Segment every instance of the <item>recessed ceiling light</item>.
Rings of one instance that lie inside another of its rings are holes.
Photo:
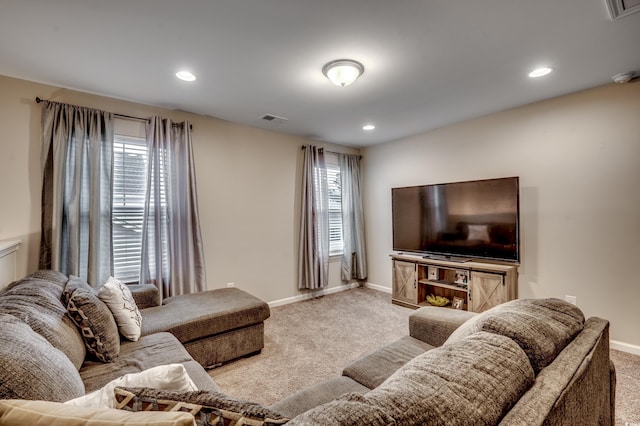
[[[529,77],[534,78],[541,77],[547,75],[552,72],[552,68],[546,67],[542,67],[534,70],[529,73]]]
[[[370,131],[375,129],[375,125],[371,124],[367,124],[362,127],[362,129],[366,131]]]
[[[195,75],[188,71],[182,71],[176,72],[176,77],[184,81],[191,82],[196,80],[196,79]]]

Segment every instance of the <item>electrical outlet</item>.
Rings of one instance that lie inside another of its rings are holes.
[[[570,303],[574,305],[577,305],[577,297],[575,296],[569,295],[565,295],[565,301]]]
[[[230,282],[228,283],[227,284],[227,288],[233,288],[235,287],[235,283],[234,282]]]

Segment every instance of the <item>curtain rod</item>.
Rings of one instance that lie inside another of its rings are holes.
[[[117,113],[113,113],[114,117],[138,121],[142,121],[147,123],[151,122],[149,118],[145,118],[133,116],[122,114]],[[37,104],[48,101],[39,97],[35,98]],[[193,127],[190,123],[190,129],[193,129]]]
[[[324,148],[319,148],[325,151],[327,153],[337,155],[354,155],[355,157],[355,154],[349,154],[332,151],[327,150]],[[305,150],[306,149],[306,145],[302,145],[304,146],[301,146],[301,150]],[[359,157],[360,158],[362,158],[361,154]]]

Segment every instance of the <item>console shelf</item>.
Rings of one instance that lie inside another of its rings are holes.
[[[446,297],[451,301],[459,299],[463,309],[475,312],[481,312],[504,302],[517,298],[517,278],[518,274],[516,265],[484,262],[469,262],[461,263],[444,260],[431,259],[408,255],[392,255],[393,273],[392,302],[401,305],[416,308],[423,306],[430,306],[426,299],[429,294]]]
[[[460,286],[444,281],[440,280],[436,280],[420,279],[419,284],[435,286],[443,288],[448,288],[452,290],[461,291],[467,291],[467,287],[465,286]]]

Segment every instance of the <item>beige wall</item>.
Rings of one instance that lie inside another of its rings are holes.
[[[522,255],[519,280],[519,298],[577,296],[577,303],[587,316],[600,316],[611,321],[611,339],[640,347],[640,308],[640,102],[640,82],[623,85],[610,85],[499,113],[364,150],[366,233],[368,247],[369,283],[390,287],[392,278],[390,256],[392,245],[390,188],[394,187],[509,176],[520,176]]]
[[[176,120],[189,120],[192,124],[200,211],[209,288],[224,287],[229,282],[269,302],[299,295],[296,286],[296,259],[298,211],[299,205],[298,186],[301,162],[301,145],[315,142],[302,138],[238,125],[217,119],[176,111],[172,111],[0,76],[0,201],[0,240],[19,239],[23,241],[18,253],[17,265],[18,277],[37,269],[40,232],[40,108],[35,102],[36,97],[101,109],[128,115],[146,117],[156,114]],[[330,265],[330,287],[340,286],[339,263],[333,260]],[[358,150],[320,143],[333,151],[354,153]]]
[[[586,316],[597,315],[612,321],[612,339],[640,346],[639,323],[640,275],[636,270],[640,251],[640,83],[611,85],[508,111],[364,150],[365,202],[370,283],[390,288],[391,217],[390,187],[516,175],[521,177],[521,230],[523,242],[519,297],[561,297],[575,295]],[[37,269],[40,222],[40,107],[34,101],[35,96],[137,116],[159,115],[193,122],[199,197],[209,288],[223,287],[229,281],[265,300],[274,301],[299,295],[295,285],[300,145],[313,142],[298,137],[246,127],[208,117],[151,107],[0,76],[0,200],[0,239],[20,239],[24,242],[18,253],[18,276]],[[338,263],[332,262],[330,270],[331,287],[340,286]],[[332,150],[355,153],[353,149],[327,145]]]

